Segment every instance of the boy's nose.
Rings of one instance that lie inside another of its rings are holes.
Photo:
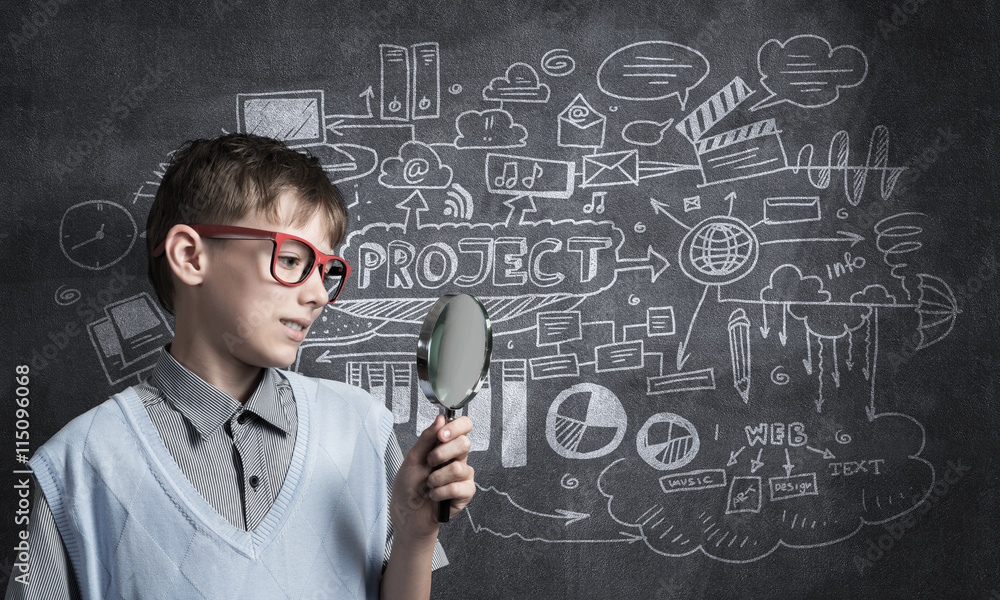
[[[320,266],[316,265],[307,279],[301,286],[301,292],[304,296],[304,300],[308,303],[314,303],[320,306],[324,305],[328,302],[329,298],[322,276]]]

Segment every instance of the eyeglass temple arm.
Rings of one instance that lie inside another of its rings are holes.
[[[268,232],[262,232],[258,234],[243,232],[218,231],[205,227],[203,232],[198,232],[204,237],[211,239],[229,239],[274,240],[274,236]],[[165,252],[166,238],[153,252],[152,256],[157,257]]]

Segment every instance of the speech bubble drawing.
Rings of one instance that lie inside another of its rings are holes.
[[[858,86],[865,80],[868,68],[867,56],[859,49],[850,45],[832,47],[826,39],[815,35],[805,34],[792,37],[782,43],[773,38],[764,43],[758,51],[758,69],[761,75],[760,83],[770,94],[752,107],[751,112],[784,102],[803,108],[817,108],[831,104],[838,99],[840,89]]]
[[[597,73],[597,83],[602,92],[616,99],[644,101],[658,100],[676,96],[683,111],[690,91],[699,85],[709,74],[709,62],[701,53],[689,47],[666,41],[645,41],[631,44],[614,51],[601,63]]]
[[[660,122],[648,120],[637,120],[629,123],[622,129],[621,136],[623,140],[631,144],[643,146],[655,146],[661,143],[666,130],[670,128],[675,120],[671,118],[664,122]]]

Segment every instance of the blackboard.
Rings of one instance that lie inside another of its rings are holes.
[[[476,423],[471,458],[479,490],[469,509],[440,531],[451,564],[434,574],[434,598],[994,598],[1000,596],[997,562],[997,235],[997,16],[994,4],[907,0],[848,3],[551,0],[547,2],[256,2],[94,3],[18,0],[3,13],[2,285],[3,381],[0,516],[5,576],[17,558],[20,456],[27,456],[71,418],[142,378],[152,366],[149,349],[169,340],[174,327],[146,280],[144,221],[170,152],[184,140],[243,130],[275,136],[319,157],[350,203],[351,233],[338,250],[355,267],[348,288],[301,347],[294,370],[358,384],[387,403],[404,448],[435,414],[416,386],[413,359],[420,318],[442,292],[474,292],[491,311],[496,337],[489,382],[467,411]],[[18,365],[30,365],[29,385],[15,385]]]

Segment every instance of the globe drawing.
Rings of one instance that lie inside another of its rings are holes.
[[[743,222],[735,218],[724,216],[717,216],[706,219],[691,229],[682,242],[679,254],[679,264],[686,275],[698,282],[710,285],[723,285],[736,281],[750,272],[756,264],[759,247],[759,243],[753,231]]]

